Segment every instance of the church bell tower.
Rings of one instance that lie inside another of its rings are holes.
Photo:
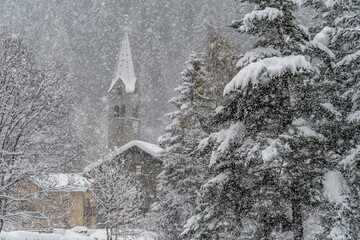
[[[132,140],[140,140],[140,93],[139,84],[135,76],[128,33],[127,18],[126,21],[125,34],[124,36],[121,47],[115,76],[108,91],[109,108],[108,111],[108,146],[111,150],[115,147],[120,147]]]

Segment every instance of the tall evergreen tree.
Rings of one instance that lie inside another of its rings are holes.
[[[337,179],[337,185],[343,185],[342,195],[346,196],[334,201],[330,200],[328,210],[330,213],[324,220],[325,231],[321,237],[333,239],[359,239],[359,234],[360,218],[358,213],[360,208],[359,181],[360,172],[359,165],[359,143],[360,115],[360,82],[359,84],[360,73],[358,69],[360,62],[360,19],[359,15],[360,7],[360,1],[356,0],[346,0],[344,1],[333,1],[329,2],[317,1],[308,1],[322,11],[323,29],[313,38],[328,46],[334,54],[335,58],[332,65],[324,71],[323,77],[328,80],[327,85],[332,98],[325,106],[329,112],[333,113],[333,122],[337,122],[336,128],[331,130],[331,136],[335,150],[333,154],[334,161],[338,163],[338,168],[346,179],[346,183],[342,182],[341,179]]]
[[[166,115],[172,119],[172,123],[166,128],[166,132],[159,140],[160,144],[165,150],[162,156],[164,163],[163,171],[160,175],[161,182],[160,186],[162,190],[160,196],[160,201],[152,207],[161,212],[161,216],[158,220],[158,224],[163,227],[160,230],[171,239],[177,239],[185,222],[194,212],[199,195],[199,190],[202,180],[204,169],[203,158],[193,158],[189,155],[195,149],[199,142],[206,134],[201,125],[207,111],[206,94],[203,90],[204,72],[204,60],[198,55],[192,55],[190,59],[187,63],[187,69],[182,73],[184,83],[174,90],[179,93],[179,96],[173,98],[169,101],[176,106],[177,110]]]
[[[333,57],[330,51],[324,46],[310,41],[310,37],[304,27],[297,25],[293,13],[297,6],[291,1],[266,0],[268,1],[247,1],[256,5],[256,10],[246,15],[242,21],[233,22],[232,26],[240,31],[260,37],[253,49],[245,54],[236,65],[241,70],[224,89],[225,103],[218,108],[211,120],[213,124],[228,123],[228,127],[212,134],[199,145],[199,151],[205,153],[212,149],[210,161],[210,178],[203,187],[203,203],[199,209],[198,214],[189,219],[183,235],[194,239],[213,238],[232,239],[236,238],[253,239],[276,239],[293,236],[294,239],[304,239],[303,216],[320,199],[322,176],[332,164],[326,160],[327,149],[325,147],[327,139],[320,132],[320,121],[323,116],[319,114],[320,104],[317,100],[319,93],[317,70],[310,62],[311,57],[316,57],[321,60]]]
[[[206,78],[205,83],[207,84],[206,91],[208,91],[209,99],[212,105],[214,111],[221,103],[223,99],[222,94],[223,90],[227,83],[229,83],[236,73],[235,66],[236,61],[235,60],[233,47],[229,43],[220,33],[217,29],[212,26],[208,26],[206,44],[207,44],[206,51],[204,55],[205,60]]]
[[[167,181],[161,181],[164,189],[160,204],[165,211],[164,215],[171,219],[175,227],[172,231],[172,238],[176,238],[181,233],[183,225],[189,216],[193,215],[199,199],[199,190],[205,176],[206,170],[204,163],[204,157],[200,157],[194,152],[201,139],[205,137],[212,127],[207,124],[208,118],[216,108],[221,100],[222,90],[228,81],[229,82],[234,74],[234,61],[231,47],[222,37],[219,33],[212,28],[208,29],[212,29],[208,34],[208,47],[206,53],[202,55],[191,55],[191,59],[187,62],[188,68],[182,72],[183,82],[181,86],[175,89],[180,95],[174,98],[169,102],[176,106],[178,110],[167,115],[174,121],[166,128],[166,134],[160,138],[160,142],[166,150],[163,156],[164,161],[166,162],[162,176]]]

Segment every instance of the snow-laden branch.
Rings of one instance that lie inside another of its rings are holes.
[[[276,77],[280,77],[289,71],[293,76],[300,73],[309,72],[313,69],[310,63],[304,56],[300,55],[295,56],[277,57],[267,58],[250,64],[244,68],[233,78],[231,82],[227,84],[224,90],[223,94],[224,96],[235,90],[239,88],[244,89],[251,83],[253,87],[257,87],[260,84],[265,84],[269,82],[272,78]]]
[[[278,9],[269,7],[264,8],[266,9],[261,10],[253,11],[250,13],[245,15],[242,25],[239,29],[241,31],[245,32],[252,28],[253,26],[253,22],[254,20],[261,21],[270,20],[268,21],[273,21],[283,16],[283,12]]]

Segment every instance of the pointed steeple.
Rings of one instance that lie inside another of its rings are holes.
[[[115,77],[108,92],[109,107],[108,116],[108,146],[111,150],[115,147],[120,147],[132,140],[140,140],[140,121],[141,93],[139,87],[139,82],[137,82],[134,71],[128,33],[129,29],[126,20],[125,25],[125,32],[120,51]]]
[[[127,21],[128,20],[128,16],[126,14],[125,19],[125,35],[123,39],[119,56],[115,76],[108,91],[109,93],[116,84],[120,79],[124,84],[126,93],[127,92],[133,92],[135,91],[136,81],[134,70],[132,57],[130,45],[128,33],[129,29]]]

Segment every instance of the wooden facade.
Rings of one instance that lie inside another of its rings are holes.
[[[76,226],[83,226],[92,229],[96,228],[96,202],[89,189],[72,188],[70,187],[64,186],[58,189],[43,189],[37,181],[27,180],[28,181],[23,180],[18,182],[12,187],[17,189],[16,194],[26,196],[26,200],[15,202],[20,211],[25,211],[29,217],[18,220],[12,224],[14,229],[22,230],[50,231],[55,228],[72,228]]]

